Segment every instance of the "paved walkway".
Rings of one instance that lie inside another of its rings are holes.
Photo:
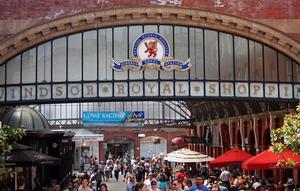
[[[108,188],[109,191],[125,191],[126,186],[124,182],[123,181],[123,177],[120,177],[118,182],[117,180],[116,182],[115,178],[110,178],[108,182],[101,182],[107,184]]]

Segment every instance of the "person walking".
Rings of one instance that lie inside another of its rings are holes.
[[[145,189],[144,184],[142,183],[137,183],[133,186],[132,191],[144,191]]]
[[[132,191],[133,189],[134,184],[135,186],[135,180],[133,176],[131,176],[129,177],[129,181],[126,185],[126,187],[125,191]]]
[[[182,185],[178,180],[174,180],[171,184],[171,187],[169,191],[184,191],[182,189]]]
[[[161,191],[157,186],[157,181],[154,179],[153,179],[150,184],[151,184],[150,188],[147,189],[147,191]]]
[[[144,182],[145,187],[148,189],[150,189],[152,180],[156,180],[153,178],[153,174],[151,172],[150,174],[149,172],[148,177]]]
[[[105,179],[106,183],[109,179],[111,175],[111,168],[107,163],[104,168]]]
[[[230,183],[229,181],[230,175],[229,171],[226,170],[225,167],[222,167],[221,169],[220,180],[221,180],[223,185],[229,189],[230,187]]]
[[[126,174],[126,175],[123,181],[127,184],[129,182],[129,178],[132,177],[134,178],[134,182],[136,182],[134,173],[133,172],[131,168],[130,168]]]
[[[79,191],[93,191],[93,189],[89,187],[89,181],[88,177],[84,177],[83,179],[82,177],[82,181],[80,186],[78,190]]]
[[[158,188],[162,191],[166,191],[167,189],[166,182],[166,178],[164,174],[163,173],[159,173],[157,176],[157,184]]]
[[[100,186],[100,191],[108,191],[107,185],[104,183],[103,182]]]
[[[118,160],[117,159],[113,167],[114,174],[116,181],[118,181],[119,175],[121,168],[120,161]]]
[[[195,185],[191,187],[189,191],[209,191],[209,190],[204,184],[203,186],[204,180],[204,178],[199,176],[196,177]]]

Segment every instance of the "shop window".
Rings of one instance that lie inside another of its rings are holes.
[[[224,33],[220,33],[219,39],[220,43],[220,79],[223,80],[233,80],[233,68],[234,70],[233,63],[233,36],[229,34]]]
[[[60,38],[53,41],[53,74],[52,72],[53,78],[53,82],[61,82],[66,81],[66,37],[62,37],[64,38]]]
[[[250,55],[249,54],[250,58],[250,80],[255,81],[262,81],[263,79],[263,62],[262,57],[263,59],[262,53],[263,55],[262,49],[262,45],[259,43],[253,41],[249,41]]]
[[[284,55],[280,53],[278,53],[279,69],[280,73],[279,71],[279,81],[290,81],[288,82],[292,81],[292,64],[291,59]]]
[[[208,80],[218,80],[219,78],[219,71],[218,64],[219,60],[218,55],[218,34],[216,31],[208,30],[204,30],[205,40],[205,78]]]
[[[90,31],[83,33],[83,80],[96,80],[97,78],[97,31],[93,30],[94,31]]]
[[[294,82],[300,82],[300,64],[298,64],[295,62],[293,62],[294,68],[293,69],[294,73],[293,78],[294,76]]]
[[[191,79],[203,79],[204,77],[204,70],[203,49],[203,30],[201,29],[194,28],[190,28],[190,57],[192,65],[192,67],[190,70],[190,74]]]
[[[20,60],[21,56],[19,55],[17,56],[11,60],[7,62],[7,74],[6,79],[7,77],[7,83],[9,84],[20,83],[20,64],[21,58]]]
[[[247,80],[249,79],[248,74],[248,46],[247,39],[239,37],[235,37],[234,43],[235,45],[235,79],[238,80]]]
[[[102,29],[98,31],[99,47],[98,53],[99,55],[99,80],[111,80],[112,78],[112,70],[110,66],[111,66],[112,58],[112,29],[110,28],[106,29]]]
[[[145,70],[144,73],[146,79],[158,79],[158,71],[152,70]],[[158,33],[158,26],[156,25],[145,25],[144,28],[144,33]]]
[[[277,58],[276,51],[273,49],[266,46],[264,46],[264,67],[265,79],[263,80],[270,81],[277,81],[278,77],[277,79],[278,72],[277,74]]]
[[[51,80],[51,42],[47,42],[39,46],[38,47],[37,55],[38,53],[37,60],[38,58],[37,65],[37,81],[40,82],[50,82]]]
[[[170,57],[172,57],[174,56],[173,51],[174,50],[173,48],[174,44],[173,39],[173,26],[165,25],[161,25],[159,28],[159,32],[168,42],[170,50]],[[172,79],[173,77],[173,72],[164,71],[160,71],[160,75],[161,79]]]
[[[34,83],[36,80],[36,48],[32,48],[32,49],[25,51],[22,55],[22,83]]]
[[[142,26],[130,26],[129,29],[129,58],[130,58],[134,57],[132,55],[132,47],[136,39],[143,33],[142,30]],[[129,71],[130,80],[131,79],[142,79],[143,77],[143,72],[139,71]]]
[[[188,58],[188,32],[187,27],[175,27],[174,30],[174,37],[175,43],[174,41],[175,50],[174,54],[176,59],[183,61],[186,61]],[[175,71],[175,79],[188,79],[189,70],[188,72],[181,72]]]
[[[5,69],[6,65],[5,64],[1,64],[3,65],[0,65],[0,85],[3,85],[5,82]]]
[[[116,61],[120,61],[128,59],[128,41],[127,36],[128,38],[127,31],[127,27],[117,27],[113,29],[114,31],[114,53],[113,57]],[[129,71],[125,70],[121,72],[114,72],[114,78],[117,80],[124,80],[128,79],[128,72]],[[110,58],[109,58],[110,60],[112,59]]]
[[[71,81],[80,81],[82,78],[82,35],[80,32],[79,34],[71,35],[68,38],[68,80]]]

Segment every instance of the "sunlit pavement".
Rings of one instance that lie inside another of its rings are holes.
[[[119,177],[119,180],[117,181],[116,182],[115,178],[110,178],[108,182],[101,182],[107,184],[108,188],[109,191],[125,191],[126,186],[124,182],[123,181],[123,177]]]

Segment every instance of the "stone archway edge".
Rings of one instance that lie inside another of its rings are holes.
[[[0,65],[19,53],[37,44],[65,35],[86,30],[104,27],[138,24],[166,24],[181,25],[195,27],[202,27],[239,35],[247,38],[252,39],[270,46],[284,53],[300,64],[300,44],[289,36],[275,29],[260,23],[235,16],[228,15],[205,10],[179,8],[175,7],[132,7],[130,8],[118,8],[95,11],[77,14],[56,19],[30,28],[18,33],[7,39],[3,40],[0,44]]]

